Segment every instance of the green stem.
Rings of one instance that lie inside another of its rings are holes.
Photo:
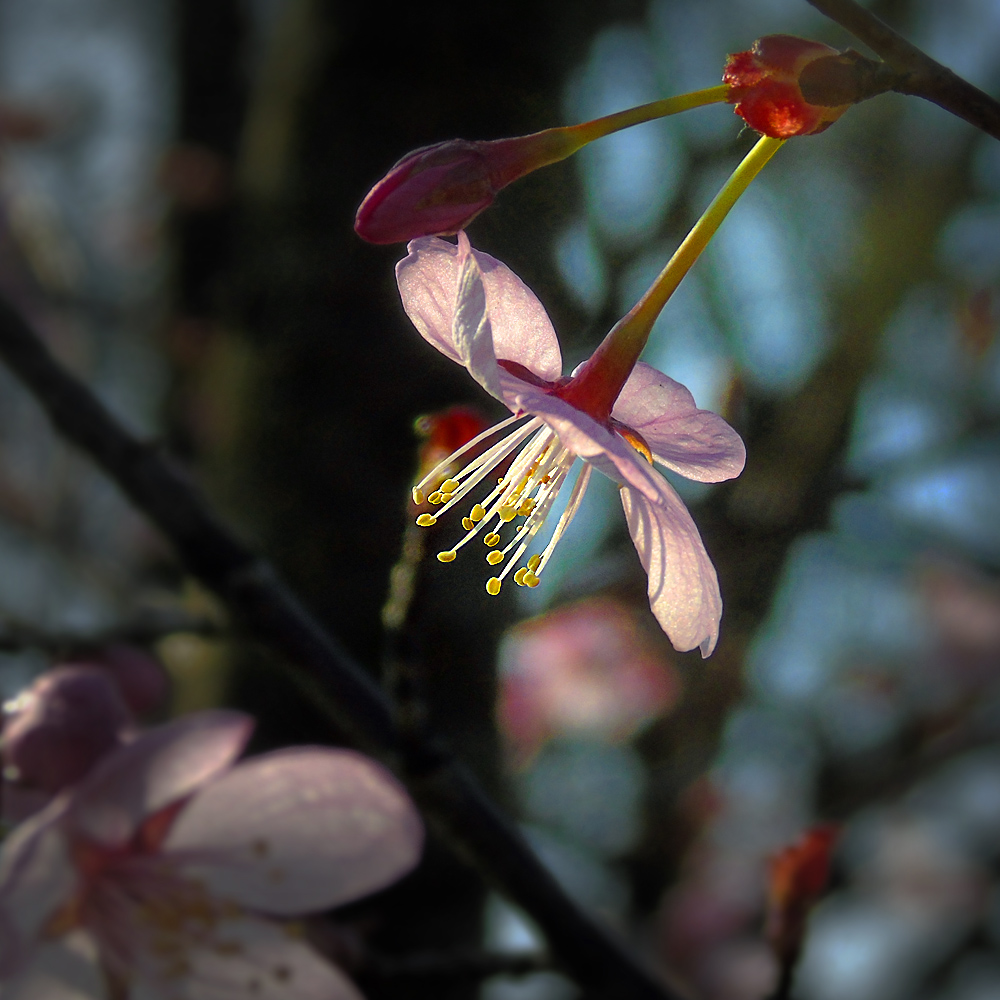
[[[739,198],[785,140],[766,137],[760,139],[736,169],[669,261],[652,285],[626,316],[619,321],[561,395],[565,399],[599,419],[608,419],[613,405],[647,342],[653,326],[664,306]]]

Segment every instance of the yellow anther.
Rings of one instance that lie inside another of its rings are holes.
[[[475,522],[469,517],[463,517],[462,522],[463,529],[467,531],[471,531],[475,525]]]
[[[441,484],[440,489],[442,493],[453,493],[458,488],[459,484],[457,480],[449,478],[447,479]]]
[[[486,545],[490,547],[496,546],[500,540],[500,535],[494,532],[486,535],[483,540]]]
[[[455,560],[457,556],[457,552],[453,550],[439,552],[437,555],[438,560],[443,563],[449,563]]]
[[[475,504],[470,513],[470,517],[473,522],[477,522],[483,519],[486,514],[486,509],[479,503]]]
[[[541,556],[538,554],[534,554],[529,559],[527,563],[527,569],[533,573],[537,568],[541,560]]]
[[[519,586],[523,586],[525,574],[529,571],[524,567],[520,567],[513,575],[514,582]]]
[[[497,577],[492,577],[487,581],[486,586],[487,593],[494,597],[499,594],[501,587],[501,580]]]
[[[419,505],[423,503],[425,498],[424,493],[420,489],[415,487],[412,491],[412,496],[414,504]]]
[[[498,513],[501,519],[505,522],[511,522],[517,513],[516,507],[505,505],[501,505],[498,509]]]
[[[443,503],[443,494],[439,491],[435,491],[427,498],[428,502],[435,505]]]
[[[450,492],[442,492],[441,495],[442,502],[449,502],[452,498],[454,494]]]
[[[502,551],[497,549],[493,549],[487,554],[486,561],[491,565],[496,565],[503,561],[504,555]]]
[[[535,506],[535,500],[531,498],[525,498],[519,505],[517,509],[517,513],[524,516],[529,515],[533,510]]]
[[[525,586],[532,588],[537,586],[540,582],[540,578],[532,572],[528,570],[525,574],[523,581]]]
[[[437,522],[437,518],[428,513],[422,513],[416,520],[416,525],[423,527],[427,527],[435,525]]]

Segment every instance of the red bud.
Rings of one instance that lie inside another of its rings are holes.
[[[788,35],[763,36],[753,44],[751,50],[729,55],[722,80],[731,87],[728,102],[736,105],[734,111],[757,131],[774,139],[821,133],[850,107],[851,102],[833,106],[809,103],[802,94],[801,81],[803,71],[818,60],[825,59],[841,60],[841,53],[825,44]]]
[[[770,860],[766,934],[776,954],[783,963],[793,962],[800,949],[805,931],[805,920],[825,891],[829,880],[831,857],[840,829],[832,825],[821,825],[808,830],[798,842],[786,848]]]

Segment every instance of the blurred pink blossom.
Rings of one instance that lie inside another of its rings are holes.
[[[678,676],[660,648],[640,628],[632,611],[620,602],[605,597],[575,603],[518,625],[507,634],[501,653],[501,691],[499,712],[501,728],[519,756],[529,758],[554,734],[580,734],[611,741],[625,740],[676,703],[680,689]]]
[[[354,1000],[358,991],[337,969],[310,949],[293,929],[261,915],[282,918],[324,910],[382,888],[412,869],[420,854],[423,828],[405,792],[380,765],[354,752],[327,748],[296,748],[269,753],[233,766],[251,731],[253,721],[238,712],[216,711],[191,715],[149,731],[104,759],[76,788],[58,797],[45,811],[15,830],[0,849],[0,978],[4,998],[31,996],[70,1000],[86,993],[133,1000],[215,1000],[251,996],[287,1000]]]

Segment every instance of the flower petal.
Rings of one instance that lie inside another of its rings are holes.
[[[518,362],[544,380],[553,381],[562,375],[562,358],[556,334],[542,305],[532,291],[505,265],[481,251],[472,251],[481,272],[496,358]],[[425,339],[454,362],[464,363],[454,340],[453,326],[459,282],[459,247],[438,238],[428,237],[412,241],[408,247],[408,255],[396,265],[397,282],[405,311]]]
[[[244,747],[253,727],[253,720],[245,714],[233,711],[216,710],[196,713],[147,731],[133,742],[105,757],[71,795],[65,823],[68,834],[108,845],[119,845],[129,840],[143,819],[167,805],[189,795],[231,765]]]
[[[663,478],[631,445],[586,414],[557,397],[505,373],[500,380],[503,397],[509,408],[539,416],[559,436],[560,442],[572,452],[587,461],[618,484],[629,484],[640,490],[653,500],[659,499]]]
[[[716,573],[696,527],[683,503],[663,478],[660,500],[652,501],[639,490],[626,486],[621,489],[622,501],[631,537],[648,576],[648,593],[652,612],[675,647],[682,652],[699,646],[704,658],[712,652],[717,642],[722,605]]]
[[[498,379],[500,371],[495,354],[491,322],[487,309],[486,295],[481,272],[465,233],[459,233],[459,253],[457,259],[459,265],[458,284],[453,320],[452,341],[459,354],[461,362],[469,372],[488,392],[497,397],[499,393]]]
[[[614,406],[613,417],[642,435],[657,461],[687,478],[703,482],[718,482],[739,476],[745,463],[746,454],[743,441],[724,419],[710,411],[698,409],[688,389],[647,364],[638,362],[633,370]]]
[[[238,917],[213,926],[198,943],[186,950],[182,958],[145,953],[140,969],[135,970],[129,993],[130,1000],[263,1000],[363,1000],[358,990],[343,973],[308,946],[293,929],[251,917]]]
[[[33,956],[31,965],[10,980],[5,980],[2,987],[2,1000],[92,1000],[106,996],[104,983],[96,961],[96,951],[90,938],[84,932],[75,932],[57,940],[41,944]]]
[[[70,860],[61,822],[65,814],[66,797],[62,796],[54,801],[43,811],[20,825],[6,838],[0,851],[0,977],[7,977],[33,960],[33,952],[41,930],[53,914],[70,899],[77,886],[77,874]]]
[[[423,837],[421,822],[405,791],[383,767],[358,753],[325,748],[296,748],[272,753],[247,761],[197,794],[179,815],[163,847],[182,864],[186,874],[200,880],[213,894],[251,908],[275,914],[300,914],[336,906],[386,886],[412,868],[419,858]]]

